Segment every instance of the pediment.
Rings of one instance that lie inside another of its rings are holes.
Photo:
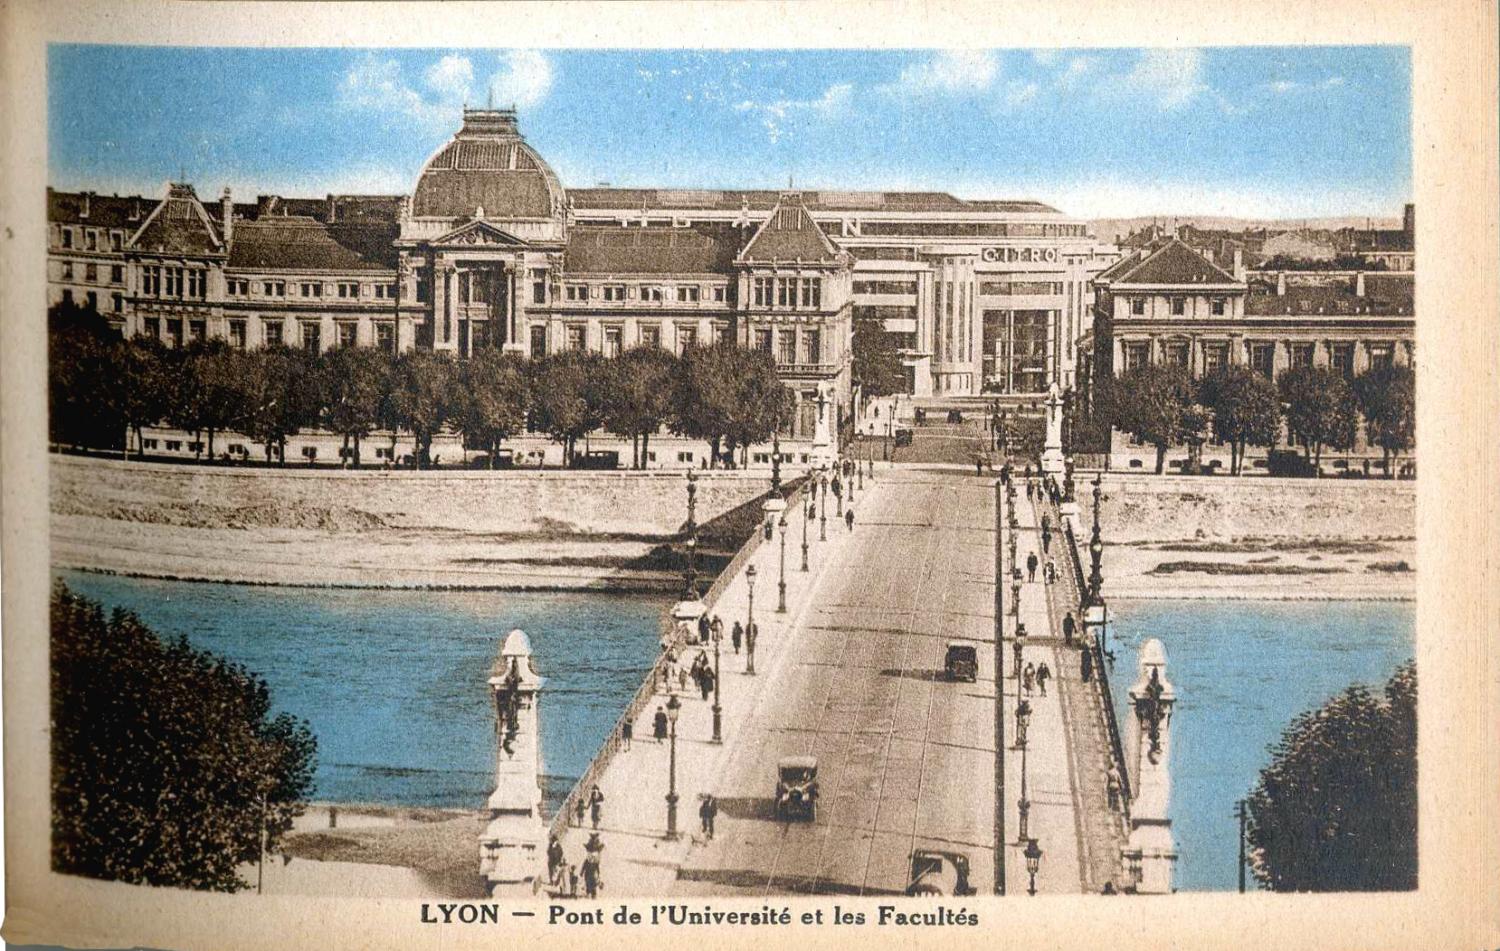
[[[526,245],[525,241],[485,221],[476,219],[449,232],[433,240],[432,245],[451,246],[502,246],[517,247]]]

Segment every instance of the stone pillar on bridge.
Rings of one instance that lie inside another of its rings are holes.
[[[1167,894],[1173,892],[1173,874],[1178,854],[1174,846],[1169,815],[1170,791],[1170,729],[1176,694],[1165,673],[1166,653],[1160,640],[1148,639],[1140,649],[1137,679],[1128,692],[1131,708],[1126,754],[1131,782],[1130,833],[1121,854],[1137,894]]]
[[[818,383],[817,414],[810,455],[810,460],[814,468],[823,468],[831,466],[837,460],[838,450],[832,419],[836,409],[833,384],[825,381]]]
[[[539,731],[539,694],[543,682],[536,670],[527,634],[517,628],[506,636],[488,681],[496,716],[497,757],[495,787],[486,804],[489,821],[480,838],[480,872],[494,891],[504,886],[535,882],[544,876],[547,827],[542,815],[541,754]]]
[[[1046,475],[1060,479],[1065,469],[1065,460],[1062,444],[1062,429],[1063,415],[1061,393],[1055,380],[1049,388],[1046,404],[1046,424],[1044,448],[1041,458],[1041,469]]]

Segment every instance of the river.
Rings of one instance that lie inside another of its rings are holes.
[[[1379,690],[1399,665],[1415,653],[1415,604],[1410,602],[1299,602],[1116,600],[1110,603],[1110,646],[1117,658],[1110,678],[1123,740],[1127,734],[1128,688],[1135,678],[1137,649],[1148,637],[1160,638],[1167,652],[1167,673],[1179,696],[1172,722],[1172,797],[1170,811],[1179,852],[1176,883],[1180,890],[1232,890],[1237,888],[1238,832],[1234,803],[1248,794],[1269,759],[1268,749],[1297,714],[1317,706],[1357,681]],[[1252,876],[1247,875],[1247,889],[1256,887]]]
[[[516,626],[528,631],[545,681],[542,712],[546,798],[556,803],[586,766],[656,656],[662,600],[597,593],[450,592],[288,588],[159,581],[62,571],[60,576],[78,592],[112,606],[128,607],[162,635],[178,636],[242,663],[268,680],[275,707],[308,719],[320,743],[315,797],[334,801],[475,808],[491,792],[494,723],[485,681],[502,636]],[[1236,887],[1236,801],[1248,792],[1268,758],[1267,749],[1298,712],[1314,707],[1357,680],[1379,686],[1413,652],[1415,607],[1409,602],[1112,601],[1110,643],[1117,657],[1112,677],[1122,730],[1138,645],[1150,636],[1163,640],[1179,700],[1173,722],[1173,825],[1180,852],[1176,881],[1181,890],[1230,890]]]

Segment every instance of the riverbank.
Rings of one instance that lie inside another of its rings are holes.
[[[317,471],[191,466],[58,456],[50,461],[52,567],[160,579],[313,587],[563,591],[664,592],[681,585],[682,557],[675,547],[686,519],[685,479],[676,472],[505,472]],[[764,473],[702,472],[696,493],[696,519],[702,527],[698,568],[709,575],[735,550],[758,517],[757,502],[769,486]]]

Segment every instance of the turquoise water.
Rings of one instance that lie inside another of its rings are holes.
[[[1356,681],[1380,688],[1397,667],[1415,653],[1415,607],[1414,603],[1306,602],[1111,601],[1110,646],[1117,658],[1110,679],[1123,735],[1128,714],[1125,693],[1135,676],[1136,652],[1145,639],[1156,636],[1166,647],[1168,675],[1179,695],[1173,721],[1171,817],[1180,854],[1176,879],[1180,890],[1232,890],[1237,888],[1238,823],[1233,814],[1235,802],[1249,792],[1269,758],[1268,750],[1296,714],[1319,705]]]
[[[59,576],[76,591],[106,605],[131,609],[160,634],[178,636],[242,663],[267,679],[275,707],[307,719],[320,742],[315,797],[334,801],[436,806],[479,807],[492,790],[494,725],[485,681],[502,638],[514,627],[527,631],[545,682],[541,712],[548,799],[558,800],[584,768],[641,682],[657,651],[662,601],[591,593],[441,592],[281,588],[147,580],[62,571]]]

